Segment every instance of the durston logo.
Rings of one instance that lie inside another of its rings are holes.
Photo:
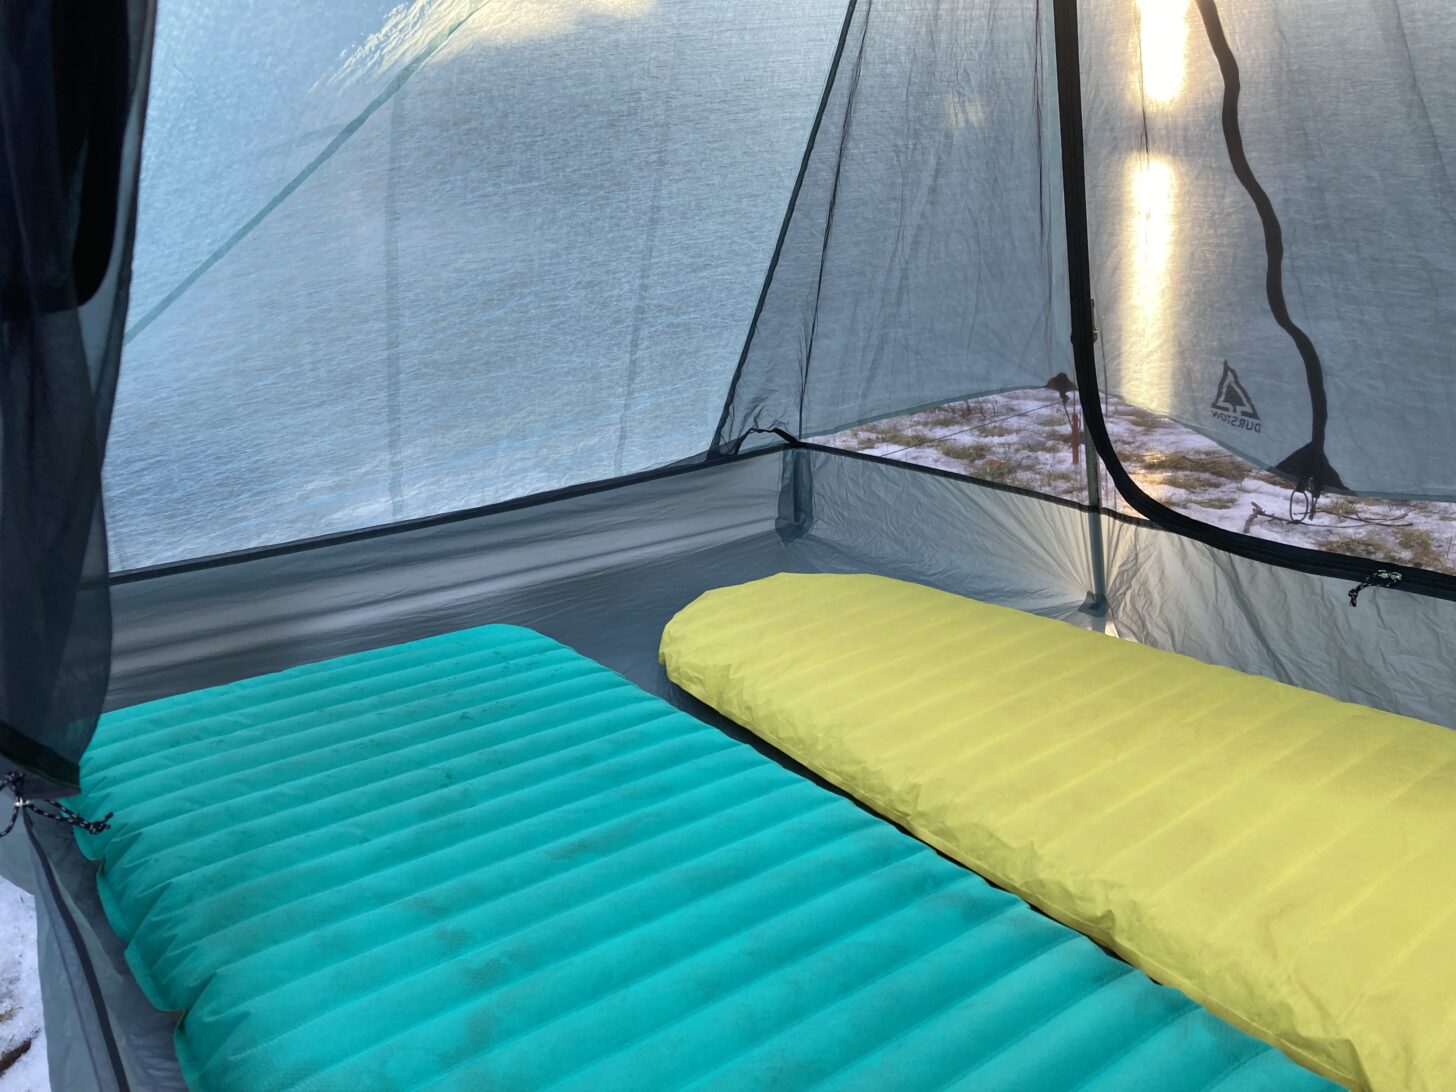
[[[1211,408],[1214,418],[1233,427],[1257,433],[1262,431],[1261,419],[1251,397],[1233,368],[1225,360]]]

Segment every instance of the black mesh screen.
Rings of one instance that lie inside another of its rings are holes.
[[[129,289],[138,159],[153,15],[149,1],[94,6],[39,2],[0,7],[0,36],[6,55],[0,102],[0,357],[0,752],[62,781],[74,778],[74,764],[89,739],[106,690],[111,639],[106,538],[101,501],[101,478]]]

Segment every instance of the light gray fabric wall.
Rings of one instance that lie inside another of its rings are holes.
[[[1456,728],[1456,602],[1396,590],[1366,589],[1352,610],[1347,595],[1353,581],[1316,576],[1241,558],[1147,525],[1106,520],[1110,609],[1119,633],[1145,643],[1323,692],[1344,700],[1366,704]]]
[[[141,193],[135,286],[106,476],[113,572],[417,518],[670,464],[706,448],[743,342],[833,51],[846,0],[343,0],[339,2],[176,0],[161,6]]]
[[[926,472],[821,450],[811,457],[814,504],[813,539],[833,545],[858,559],[866,570],[913,579],[966,595],[1072,621],[1095,629],[1101,622],[1081,611],[1091,585],[1087,515],[1078,507]]]
[[[113,589],[116,631],[111,707],[488,622],[513,621],[542,628],[557,638],[589,641],[593,654],[640,681],[637,661],[614,660],[613,652],[633,626],[631,599],[661,608],[669,562],[687,566],[697,590],[780,563],[740,557],[727,548],[743,541],[780,543],[774,533],[781,473],[779,453],[767,452],[742,460],[569,498],[317,548],[121,583]]]
[[[1354,581],[1322,577],[1234,556],[1143,522],[1104,514],[1100,519],[1107,559],[1108,631],[1126,638],[1361,703],[1456,728],[1456,602],[1395,590],[1367,589],[1352,609],[1347,595]],[[1087,513],[1077,507],[841,454],[817,453],[813,458],[814,538],[833,544],[874,571],[921,580],[949,590],[1098,628],[1104,623],[1080,609],[1091,586]]]
[[[24,815],[14,832],[0,841],[0,876],[34,894],[37,915],[39,968],[47,1037],[50,1084],[54,1092],[185,1092],[172,1045],[174,1018],[156,1010],[146,1001],[125,962],[123,945],[106,923],[95,884],[95,867],[79,853],[69,828]],[[50,789],[34,778],[26,786],[27,795],[47,795]]]

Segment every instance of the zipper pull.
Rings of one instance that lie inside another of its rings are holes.
[[[1348,594],[1351,607],[1357,606],[1358,597],[1361,591],[1369,587],[1395,587],[1402,579],[1402,575],[1397,572],[1381,569],[1377,569],[1357,586],[1349,590]]]

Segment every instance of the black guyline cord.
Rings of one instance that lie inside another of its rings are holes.
[[[1325,445],[1328,411],[1322,362],[1311,338],[1291,317],[1284,292],[1282,270],[1284,251],[1282,227],[1271,199],[1258,180],[1247,157],[1239,121],[1241,74],[1221,22],[1216,0],[1195,0],[1209,45],[1217,61],[1224,84],[1221,118],[1223,134],[1233,172],[1255,206],[1263,231],[1266,254],[1265,291],[1272,317],[1292,340],[1304,365],[1311,406],[1311,438],[1309,444],[1283,459],[1276,468],[1295,478],[1297,490],[1307,491],[1316,499],[1328,486],[1343,490],[1344,485],[1326,459]]]

